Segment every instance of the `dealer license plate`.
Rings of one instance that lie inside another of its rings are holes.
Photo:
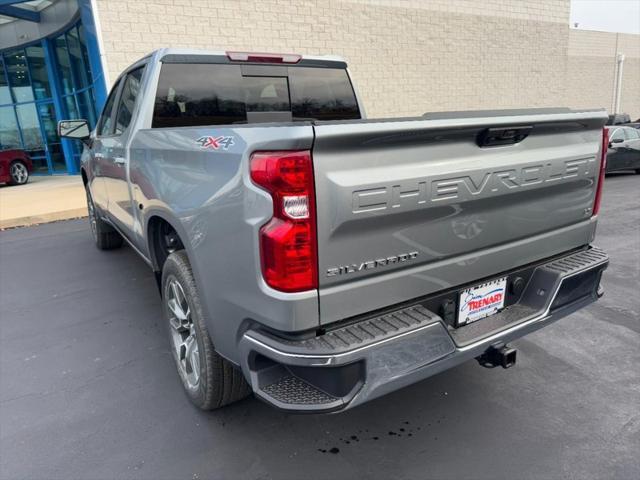
[[[507,277],[492,280],[466,289],[461,292],[459,298],[459,305],[457,326],[465,325],[476,321],[494,314],[501,310],[504,306],[506,283]]]

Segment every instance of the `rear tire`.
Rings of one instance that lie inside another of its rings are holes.
[[[635,172],[636,174],[640,174],[640,168],[638,169],[636,169]]]
[[[10,178],[9,185],[23,185],[27,183],[29,178],[29,174],[28,169],[25,163],[20,160],[14,160],[10,165],[9,170]]]
[[[110,250],[120,248],[123,243],[123,238],[113,227],[100,218],[97,212],[88,186],[85,187],[87,202],[89,222],[93,238],[98,249],[103,250]]]
[[[213,410],[243,399],[251,393],[251,389],[247,383],[241,371],[217,353],[207,330],[199,296],[189,261],[183,249],[170,254],[164,264],[162,274],[162,291],[163,307],[172,352],[183,387],[188,397],[194,405],[203,410]]]

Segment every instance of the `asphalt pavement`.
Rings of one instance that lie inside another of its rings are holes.
[[[474,360],[410,387],[344,413],[330,415],[298,416],[281,413],[253,398],[216,412],[202,412],[193,408],[182,391],[168,347],[156,286],[151,272],[130,248],[105,253],[94,248],[86,221],[70,221],[0,232],[0,479],[9,479],[322,479],[554,479],[640,479],[640,175],[615,175],[607,178],[596,244],[607,250],[612,262],[603,279],[606,295],[597,303],[513,344],[519,349],[517,366],[508,370],[480,368]]]

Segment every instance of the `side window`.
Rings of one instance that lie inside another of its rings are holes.
[[[243,81],[240,66],[234,65],[187,64],[162,64],[156,96],[152,128],[230,124],[237,123],[246,123],[246,104],[245,93],[241,87]]]
[[[105,106],[100,117],[97,128],[97,135],[100,136],[108,135],[111,131],[112,123],[114,102],[121,82],[120,79],[113,87],[106,102]]]
[[[120,135],[126,130],[130,123],[132,118],[137,97],[140,91],[141,80],[143,75],[144,67],[141,67],[130,72],[126,77],[119,103],[116,117],[115,134]]]
[[[289,78],[291,85],[291,99],[293,116],[297,118],[308,118],[320,120],[336,120],[359,119],[361,116],[353,88],[345,69],[322,69],[306,67],[290,68]]]
[[[633,128],[626,128],[624,129],[625,133],[625,136],[627,140],[636,140],[640,138],[640,130]]]
[[[620,128],[617,128],[613,133],[610,138],[610,142],[616,139],[620,139],[624,140],[625,138],[624,129]]]

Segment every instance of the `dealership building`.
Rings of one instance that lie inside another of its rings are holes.
[[[640,35],[581,30],[569,26],[570,0],[96,0],[0,0],[0,149],[25,149],[33,158],[37,174],[77,174],[82,144],[56,136],[56,121],[68,118],[86,118],[93,128],[111,85],[126,66],[155,49],[168,46],[223,50],[262,51],[341,55],[347,60],[369,117],[414,116],[430,111],[560,106],[615,109],[640,118]]]

